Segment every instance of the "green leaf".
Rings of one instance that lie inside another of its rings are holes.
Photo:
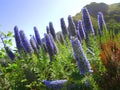
[[[12,46],[12,39],[9,39],[8,42],[9,45]]]
[[[27,80],[28,79],[25,79],[21,80],[21,82],[26,82]]]
[[[8,31],[7,37],[8,35],[8,37],[12,36],[12,32]]]
[[[6,40],[3,41],[5,42],[3,43],[8,44],[8,41]]]
[[[26,85],[27,88],[30,88],[32,86],[30,85]]]

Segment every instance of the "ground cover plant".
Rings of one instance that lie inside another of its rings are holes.
[[[30,41],[27,37],[23,30],[19,30],[18,26],[14,26],[14,33],[10,32],[6,34],[0,31],[0,35],[1,43],[4,46],[0,50],[0,89],[3,90],[114,90],[112,89],[119,90],[120,88],[120,51],[120,40],[119,42],[120,33],[114,33],[113,30],[108,30],[102,12],[98,12],[97,21],[98,19],[98,28],[94,29],[89,13],[85,6],[82,10],[82,20],[78,20],[78,25],[76,26],[73,19],[69,14],[68,19],[68,27],[67,27],[63,18],[60,19],[61,28],[61,32],[56,34],[53,23],[51,21],[46,28],[46,33],[44,34],[44,38],[41,38],[39,33],[40,33],[36,26],[33,27],[34,31],[34,35],[30,35]],[[17,46],[13,49],[11,49],[13,38]]]

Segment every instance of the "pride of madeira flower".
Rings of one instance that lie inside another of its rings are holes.
[[[85,32],[88,37],[89,33],[92,33],[94,35],[95,34],[92,23],[90,16],[90,15],[87,8],[85,6],[82,10],[82,16],[84,27]]]
[[[25,52],[28,53],[33,53],[34,51],[32,47],[25,34],[24,31],[20,30],[19,34],[20,32],[20,37],[24,47]]]
[[[21,50],[25,50],[24,49],[20,36],[19,31],[17,26],[15,26],[14,29],[14,34],[16,43],[16,47],[17,47],[19,54]]]
[[[64,18],[61,18],[60,21],[62,31],[62,35],[63,33],[65,40],[66,38],[66,37],[68,34],[68,30],[65,23]]]
[[[30,41],[30,43],[32,47],[33,48],[35,53],[39,54],[39,46],[36,41],[34,37],[35,36],[31,36]]]
[[[81,44],[79,40],[77,39],[79,38],[71,38],[71,41],[74,54],[74,57],[76,61],[76,65],[77,64],[80,71],[80,74],[86,75],[87,72],[91,72],[90,73],[92,72],[90,64],[84,52]]]
[[[69,35],[72,36],[76,36],[76,27],[72,17],[69,15],[68,18],[68,25]]]
[[[103,25],[106,30],[107,30],[105,22],[104,17],[102,12],[98,12],[97,19],[98,19],[98,23],[99,33],[100,37],[102,35],[103,27]]]
[[[51,61],[52,61],[52,57],[56,54],[58,53],[58,49],[56,45],[55,44],[55,43],[51,34],[44,34],[45,41],[48,54],[49,54],[50,60]]]
[[[61,90],[66,82],[68,81],[66,80],[58,80],[50,81],[44,80],[42,81],[43,83],[44,84],[48,87],[53,90]]]
[[[34,28],[34,31],[36,40],[39,45],[41,45],[42,44],[39,32],[37,28],[37,27],[34,26],[33,30]]]
[[[4,48],[6,52],[6,53],[11,60],[14,60],[15,56],[15,54],[11,51],[9,47],[7,46],[6,45],[1,35],[0,38],[4,46]]]
[[[57,41],[57,38],[54,27],[53,28],[53,23],[51,22],[49,22],[49,26],[50,32],[54,40]]]
[[[79,20],[78,23],[78,30],[81,37],[81,39],[85,39],[86,37],[84,29],[83,30],[82,20]]]

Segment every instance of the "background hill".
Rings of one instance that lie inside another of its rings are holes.
[[[99,3],[93,2],[85,6],[85,8],[86,6],[90,14],[94,27],[95,29],[97,26],[97,15],[100,10],[104,15],[105,20],[108,28],[110,29],[114,29],[113,28],[117,30],[118,29],[120,28],[120,3],[116,3],[114,4],[108,5],[104,3]],[[83,19],[81,17],[81,11],[74,16],[73,17],[74,20],[76,24],[76,26],[79,19]],[[114,22],[114,26],[113,24]]]

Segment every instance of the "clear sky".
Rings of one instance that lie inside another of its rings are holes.
[[[33,26],[36,26],[39,30],[41,37],[43,37],[43,36],[46,31],[46,27],[49,23],[51,20],[53,23],[54,27],[56,31],[56,32],[61,30],[60,25],[60,19],[62,16],[65,20],[67,25],[67,19],[68,15],[72,15],[73,17],[76,13],[80,12],[81,8],[87,4],[89,4],[91,2],[104,2],[108,4],[119,2],[120,2],[119,0],[102,0],[104,1],[98,0],[0,0],[0,22],[1,26],[0,27],[0,31],[1,31],[5,32],[10,31],[14,32],[13,31],[14,26],[17,25],[19,29],[24,30],[27,35],[28,38],[30,34],[34,34],[33,30]]]

